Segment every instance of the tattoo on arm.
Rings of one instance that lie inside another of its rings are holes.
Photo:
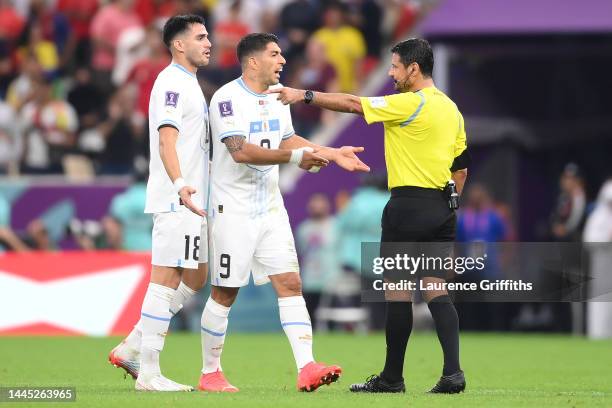
[[[230,154],[232,154],[241,150],[242,150],[243,146],[245,142],[245,138],[241,136],[231,136],[224,139],[223,142],[225,144],[227,149]]]

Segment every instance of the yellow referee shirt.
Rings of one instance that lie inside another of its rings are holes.
[[[389,189],[401,186],[412,186],[428,188],[442,189],[451,178],[450,168],[454,159],[466,149],[466,137],[462,115],[453,101],[442,92],[434,87],[429,87],[416,92],[408,92],[378,97],[362,97],[361,102],[366,123],[383,122],[385,134],[385,155]]]

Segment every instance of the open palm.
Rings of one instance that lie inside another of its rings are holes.
[[[365,148],[361,147],[347,146],[343,146],[339,149],[334,161],[337,165],[346,170],[351,172],[356,171],[369,172],[370,170],[369,166],[368,166],[359,159],[356,153],[363,152]]]

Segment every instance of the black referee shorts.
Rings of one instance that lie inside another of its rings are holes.
[[[383,211],[382,220],[381,257],[395,257],[398,253],[412,256],[445,258],[451,255],[456,233],[456,218],[455,211],[450,209],[446,195],[442,190],[406,186],[393,188],[391,192],[391,198]],[[405,279],[416,276],[421,277],[428,276],[447,278],[448,272],[441,268],[432,267],[421,269],[410,275],[403,271],[390,271],[383,276],[390,280]],[[391,244],[387,243],[423,243],[421,244]]]

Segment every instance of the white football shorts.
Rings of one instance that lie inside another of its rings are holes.
[[[213,216],[209,216],[210,258],[211,283],[216,286],[227,287],[240,287],[248,285],[251,273],[256,286],[270,282],[268,276],[282,273],[293,272],[299,273],[299,266],[292,232],[286,210],[282,209],[257,218],[251,218],[247,215],[233,214],[215,212]]]
[[[208,263],[208,250],[207,219],[193,213],[187,209],[182,207],[180,211],[174,212],[157,213],[153,214],[152,247],[152,264],[157,266],[178,267],[193,269],[198,269],[198,263]],[[205,235],[201,236],[202,230]]]

